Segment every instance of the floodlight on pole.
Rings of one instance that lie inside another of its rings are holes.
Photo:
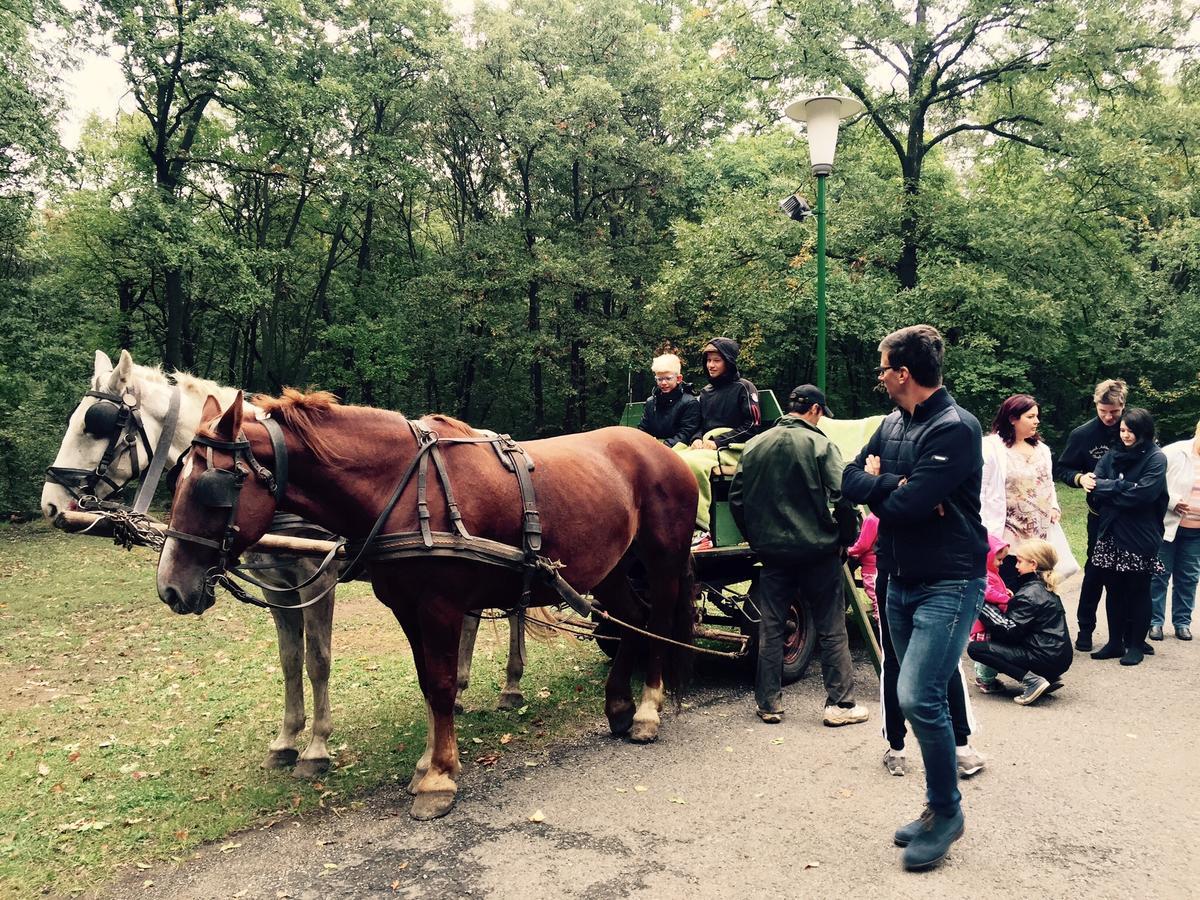
[[[857,99],[826,95],[798,99],[785,107],[785,114],[794,121],[806,123],[812,172],[817,179],[817,204],[816,208],[817,230],[817,387],[825,392],[826,372],[825,233],[825,179],[832,171],[840,122],[864,111],[864,105]]]

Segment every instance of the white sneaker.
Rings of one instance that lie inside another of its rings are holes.
[[[883,758],[883,763],[890,775],[897,776],[902,776],[906,775],[906,757],[902,751],[897,751],[889,747]]]
[[[827,726],[834,727],[865,722],[869,717],[869,711],[861,705],[856,705],[851,708],[845,708],[835,705],[825,706],[823,722]]]
[[[985,757],[969,745],[962,747],[956,747],[956,758],[959,777],[966,778],[978,773],[986,764]]]

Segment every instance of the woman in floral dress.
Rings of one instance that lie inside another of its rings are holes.
[[[1035,398],[1026,393],[1009,396],[1001,405],[992,424],[992,433],[983,439],[984,464],[981,499],[981,516],[990,536],[1014,546],[1027,539],[1048,539],[1051,528],[1059,521],[1061,514],[1054,484],[1052,454],[1038,433],[1040,409]],[[1011,590],[1017,579],[1014,560],[1010,555],[1001,566],[1001,575]]]

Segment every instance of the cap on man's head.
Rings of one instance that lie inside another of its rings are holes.
[[[663,373],[678,375],[681,374],[681,359],[675,354],[667,353],[654,358],[651,364],[651,371],[656,374]]]
[[[833,415],[826,404],[826,398],[824,392],[812,384],[803,384],[793,389],[788,396],[789,406],[798,406],[802,412],[807,412],[814,403],[820,405],[823,415],[833,418]]]

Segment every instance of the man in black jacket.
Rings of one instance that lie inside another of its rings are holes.
[[[880,343],[879,381],[899,408],[888,416],[843,475],[843,493],[851,502],[868,504],[880,521],[878,541],[879,568],[889,576],[885,613],[900,667],[897,689],[900,705],[920,744],[926,775],[927,808],[919,819],[895,831],[894,842],[904,848],[903,865],[908,870],[927,869],[939,863],[964,830],[954,740],[947,700],[947,683],[960,660],[983,599],[988,536],[979,516],[982,469],[982,431],[976,418],[957,405],[941,383],[943,341],[933,326],[916,325],[891,333]]]
[[[663,354],[654,359],[651,367],[654,374],[656,385],[653,392],[644,405],[643,416],[638,427],[672,448],[679,445],[687,447],[700,432],[701,416],[699,401],[690,384],[685,383],[681,374],[681,360],[674,354]]]
[[[1118,378],[1099,382],[1094,392],[1096,416],[1072,431],[1054,467],[1054,476],[1060,481],[1074,488],[1081,488],[1083,476],[1093,473],[1099,460],[1111,449],[1121,446],[1119,438],[1120,420],[1127,401],[1127,384]],[[1091,561],[1097,536],[1098,518],[1090,509],[1087,518],[1087,553],[1077,610],[1078,630],[1075,645],[1077,650],[1086,652],[1093,649],[1092,635],[1096,624],[1097,609],[1103,592],[1101,577]]]

